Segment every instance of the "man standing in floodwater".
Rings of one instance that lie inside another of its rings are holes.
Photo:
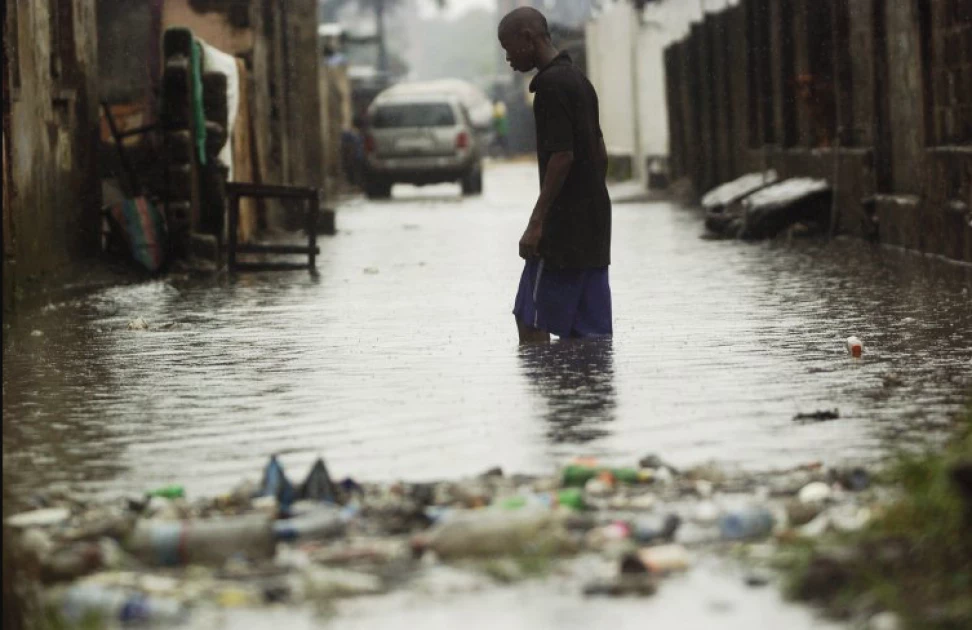
[[[599,122],[598,98],[592,85],[565,52],[558,52],[552,43],[546,19],[535,8],[521,7],[504,16],[498,27],[498,38],[512,69],[521,72],[539,70],[529,86],[533,96],[541,191],[519,245],[519,254],[525,261],[514,308],[521,343],[548,342],[551,333],[561,338],[609,337],[613,333],[608,267],[610,263],[611,205],[606,186],[607,154]]]

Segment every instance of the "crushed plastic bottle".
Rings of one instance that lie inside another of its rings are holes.
[[[139,521],[127,542],[128,550],[148,563],[164,566],[175,566],[189,564],[221,564],[231,557],[242,553],[253,559],[271,558],[276,545],[272,520],[262,515],[237,516],[172,522],[166,521]]]
[[[772,513],[763,506],[751,506],[729,512],[723,515],[719,522],[721,536],[727,540],[742,540],[762,537],[771,533],[774,525],[774,518]]]
[[[526,551],[539,550],[558,551],[568,546],[568,537],[561,518],[552,510],[527,508],[518,510],[485,510],[457,512],[425,534],[416,537],[413,542],[417,549],[430,549],[443,558],[487,556],[522,553]]]
[[[61,609],[66,619],[75,623],[91,615],[95,615],[105,620],[126,623],[180,623],[188,618],[188,610],[177,600],[153,597],[148,597],[140,593],[93,584],[78,584],[64,592],[61,604]]]

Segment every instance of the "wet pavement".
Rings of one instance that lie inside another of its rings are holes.
[[[17,496],[51,485],[82,493],[139,491],[169,482],[184,483],[191,494],[217,494],[243,477],[255,477],[271,452],[300,475],[321,454],[335,473],[369,480],[452,478],[500,465],[507,471],[548,473],[574,454],[627,464],[652,451],[679,465],[712,460],[763,470],[819,459],[828,464],[872,459],[918,438],[934,439],[972,381],[972,270],[853,240],[753,244],[704,240],[699,214],[670,202],[617,204],[611,277],[616,321],[614,342],[552,344],[548,347],[518,349],[510,311],[521,265],[515,247],[537,189],[535,166],[509,163],[488,169],[485,196],[462,200],[457,187],[396,188],[393,201],[351,201],[338,210],[339,235],[323,240],[317,277],[301,272],[183,277],[115,288],[20,317],[8,331],[3,363],[3,447],[5,480]],[[840,420],[816,424],[793,423],[795,413],[840,408]],[[853,333],[865,341],[864,359],[849,359],[843,340]],[[127,323],[139,316],[149,322],[149,330],[128,330]]]

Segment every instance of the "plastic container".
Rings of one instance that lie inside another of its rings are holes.
[[[853,357],[858,358],[862,357],[863,348],[863,344],[861,340],[855,336],[851,336],[846,339],[846,344],[848,351]]]
[[[724,540],[740,540],[763,537],[771,533],[774,525],[774,518],[772,514],[767,508],[760,506],[752,506],[729,512],[723,515],[719,522],[720,534]]]
[[[180,602],[170,599],[150,597],[135,592],[93,584],[79,584],[68,589],[63,596],[61,608],[66,619],[75,623],[91,616],[96,616],[107,622],[138,623],[152,622],[162,624],[183,622],[188,616],[188,611]]]
[[[231,557],[241,554],[253,559],[271,558],[275,550],[274,522],[265,515],[249,515],[240,517],[217,518],[189,521],[140,521],[126,543],[127,549],[147,563],[164,566],[174,566],[188,564],[221,564]]]

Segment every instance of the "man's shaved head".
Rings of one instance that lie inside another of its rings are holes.
[[[498,30],[500,36],[507,35],[520,35],[524,30],[528,30],[534,34],[549,37],[550,34],[547,21],[541,12],[531,7],[519,7],[507,14],[500,22]]]
[[[552,46],[547,20],[538,10],[528,7],[520,7],[512,11],[501,20],[497,30],[499,40],[506,53],[507,60],[515,71],[526,72],[543,67],[555,57],[558,51]]]

